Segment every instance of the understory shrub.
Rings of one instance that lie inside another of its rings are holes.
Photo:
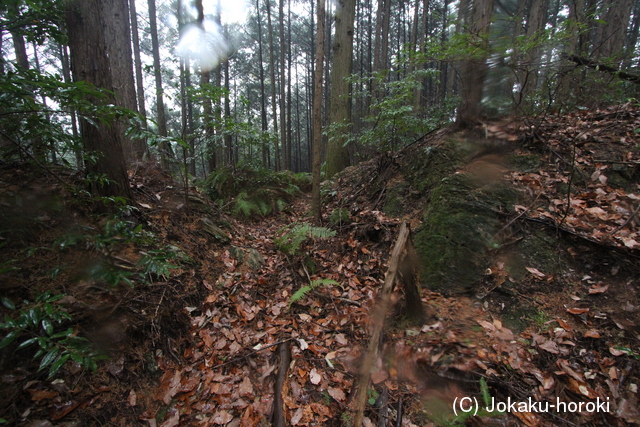
[[[227,208],[235,215],[247,217],[256,216],[266,216],[281,211],[298,195],[304,190],[310,189],[310,179],[309,174],[301,173],[295,174],[288,171],[276,172],[269,169],[253,166],[249,164],[240,164],[233,167],[223,167],[216,170],[205,179],[202,185],[210,198]]]

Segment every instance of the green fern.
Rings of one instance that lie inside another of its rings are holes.
[[[311,281],[309,285],[304,286],[293,294],[290,299],[289,307],[293,304],[301,300],[310,292],[314,289],[320,286],[339,285],[339,283],[334,280],[330,279],[316,279]]]
[[[336,235],[336,231],[321,227],[315,227],[306,223],[289,225],[280,231],[289,229],[281,236],[275,239],[274,242],[280,251],[290,255],[295,255],[304,241],[311,238],[316,238],[323,239],[330,238]]]
[[[241,214],[246,217],[250,217],[253,212],[259,211],[259,208],[254,201],[252,201],[246,193],[242,191],[237,197],[235,203],[234,212],[236,215]]]

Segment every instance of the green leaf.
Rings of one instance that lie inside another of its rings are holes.
[[[11,310],[15,310],[15,306],[13,302],[9,298],[5,297],[2,297],[1,300],[3,305],[7,308]]]
[[[62,355],[55,360],[51,366],[48,378],[52,378],[60,369],[64,364],[70,357],[71,355],[68,353]]]
[[[3,348],[7,346],[12,343],[19,334],[20,330],[15,330],[6,335],[2,341],[0,341],[0,348]]]
[[[59,352],[59,347],[55,347],[45,355],[42,359],[39,368],[39,370],[41,370],[52,363],[56,358]]]
[[[43,319],[41,323],[43,328],[47,334],[48,335],[49,335],[53,334],[54,328],[50,320],[48,319]]]
[[[21,343],[17,348],[18,349],[20,349],[28,346],[36,342],[38,338],[36,337],[32,338],[31,338]]]

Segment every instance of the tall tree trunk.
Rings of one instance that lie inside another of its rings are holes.
[[[324,50],[324,34],[325,10],[324,0],[317,0],[317,22],[316,45],[316,65],[314,79],[313,124],[314,129],[313,136],[312,188],[312,202],[311,211],[317,225],[322,221],[320,198],[320,176],[322,145],[322,98],[323,76]]]
[[[291,28],[292,24],[291,19],[291,0],[288,0],[288,16],[287,59],[287,94],[288,98],[287,103],[287,136],[288,146],[287,152],[289,168],[297,172],[299,171],[297,167],[293,168],[293,155],[292,140],[293,136],[292,101],[292,85],[291,81],[292,69],[292,35]]]
[[[158,131],[159,137],[167,138],[167,125],[163,94],[162,75],[159,50],[159,45],[156,12],[156,5],[155,0],[148,0],[150,29],[151,35],[154,66],[154,71],[156,94],[156,103],[157,113]],[[166,169],[169,169],[170,158],[172,157],[168,143],[163,140],[160,145],[159,149],[160,153],[162,166]]]
[[[131,35],[133,48],[137,101],[137,111],[143,117],[145,129],[147,125],[146,120],[147,116],[145,102],[145,94],[142,70],[142,64],[140,52],[140,45],[138,29],[138,24],[135,0],[129,0],[130,23],[131,27]],[[138,160],[149,155],[149,152],[146,139],[140,139],[135,142],[135,155]]]
[[[602,49],[600,57],[612,57],[612,64],[619,65],[624,54],[624,49],[627,38],[627,28],[630,21],[631,13],[633,6],[633,0],[609,0],[604,2],[603,8],[606,8],[606,14],[602,41],[598,40],[598,45],[602,44]]]
[[[2,31],[0,31],[0,75],[4,75],[5,73],[5,63],[3,49],[3,37],[4,35]]]
[[[129,17],[128,0],[102,0],[102,15],[106,21],[105,38],[115,95],[116,105],[135,111],[137,110],[136,94],[133,70],[133,56],[131,46],[131,38]],[[130,163],[141,160],[144,153],[144,148],[139,146],[126,135],[126,128],[128,124],[117,120],[114,124],[122,135],[124,155]]]
[[[69,57],[66,46],[58,43],[58,53],[62,68],[63,78],[65,83],[69,83],[72,82],[70,70]],[[75,141],[78,136],[78,127],[76,111],[72,109],[69,113],[71,117],[71,129]],[[77,168],[80,169],[84,167],[83,153],[81,147],[75,148],[76,164]]]
[[[226,59],[224,63],[224,86],[226,90],[224,98],[224,117],[226,122],[232,121],[230,106],[230,89],[229,66],[229,59]],[[229,131],[225,131],[224,134],[225,149],[227,150],[227,160],[229,165],[234,165],[233,135]],[[226,24],[225,27],[225,34],[226,32]]]
[[[282,168],[286,170],[290,170],[290,152],[288,148],[286,122],[286,88],[285,84],[286,80],[286,74],[285,51],[287,47],[284,30],[285,23],[284,20],[284,0],[279,0],[279,24],[280,46],[280,64],[279,89],[280,97],[279,97],[281,133],[280,137],[283,156],[283,163]]]
[[[41,72],[40,63],[39,61],[36,42],[33,43],[34,52],[33,59],[34,57],[35,68],[39,74]],[[57,164],[57,156],[55,142],[52,138],[50,142],[51,159],[52,163]],[[45,119],[48,123],[50,120],[50,115],[48,111],[47,102],[47,98],[43,93],[42,98],[42,104],[44,108],[44,113]]]
[[[101,14],[100,1],[68,0],[65,16],[71,54],[71,62],[75,81],[86,81],[93,84],[97,87],[113,91],[113,86],[109,69],[109,61],[104,43],[105,24]],[[120,135],[114,127],[99,121],[91,122],[81,117],[80,124],[82,138],[86,151],[91,155],[97,156],[98,160],[87,165],[88,172],[100,176],[105,175],[108,179],[107,183],[100,185],[97,181],[93,181],[93,191],[100,196],[117,196],[131,199],[131,192],[128,180]],[[108,102],[113,103],[115,99],[109,99],[105,101],[93,99],[93,102]]]
[[[16,54],[17,65],[21,68],[25,70],[29,69],[29,63],[27,54],[26,50],[26,46],[24,38],[22,34],[16,31],[12,31],[11,33],[13,41],[15,56]]]
[[[353,44],[355,9],[356,0],[339,0],[336,6],[335,35],[333,47],[333,65],[332,70],[330,120],[332,124],[351,126],[351,100],[350,85],[346,79],[351,75],[353,52]],[[326,178],[329,179],[349,165],[349,150],[346,145],[347,137],[347,128],[341,130],[339,137],[335,135],[328,141]]]
[[[634,6],[633,13],[633,18],[630,31],[627,37],[625,51],[625,59],[621,68],[625,69],[630,68],[632,64],[633,53],[634,53],[640,30],[640,1],[636,1]]]
[[[259,67],[260,87],[261,97],[260,95],[261,109],[261,123],[262,135],[261,139],[262,149],[262,164],[265,168],[270,167],[269,147],[265,140],[268,128],[266,100],[265,87],[265,77],[263,57],[262,26],[260,18],[261,15],[259,6],[260,0],[256,0],[256,17],[258,29],[258,47]]]
[[[528,74],[520,80],[527,81],[523,89],[525,97],[531,97],[537,89],[538,83],[538,77],[541,67],[541,59],[543,38],[546,22],[547,22],[548,0],[531,0],[527,22],[526,36],[532,46],[526,54],[525,72]]]
[[[207,163],[210,173],[216,170],[218,161],[216,150],[213,117],[213,107],[211,97],[206,93],[209,92],[211,75],[209,70],[201,70],[201,78],[200,85],[203,92],[203,97],[202,101],[203,107],[203,124],[205,131],[205,139],[206,151],[208,152]],[[204,12],[202,0],[196,0],[195,4],[197,11],[197,22],[202,28],[204,19]]]
[[[462,87],[461,94],[461,104],[458,112],[457,125],[461,127],[465,127],[472,124],[480,118],[482,110],[481,107],[484,82],[487,70],[486,59],[488,55],[488,39],[489,29],[493,7],[493,0],[472,0],[472,6],[468,26],[473,42],[477,49],[472,58],[464,61],[461,78],[461,83]]]
[[[273,40],[273,30],[271,16],[271,11],[270,0],[265,0],[267,9],[267,18],[269,39],[270,61],[270,74],[271,98],[273,121],[275,138],[274,143],[275,153],[274,151],[275,163],[275,170],[281,170],[280,155],[280,151],[278,139],[279,136],[278,131],[277,106],[276,99],[276,85],[275,62],[275,48]]]

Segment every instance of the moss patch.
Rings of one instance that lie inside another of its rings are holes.
[[[421,261],[422,278],[426,285],[432,289],[455,294],[467,292],[484,274],[486,252],[495,245],[493,237],[501,225],[494,211],[500,202],[493,194],[477,188],[466,174],[456,174],[444,179],[432,192],[429,205],[424,214],[422,227],[416,231],[415,242]]]

